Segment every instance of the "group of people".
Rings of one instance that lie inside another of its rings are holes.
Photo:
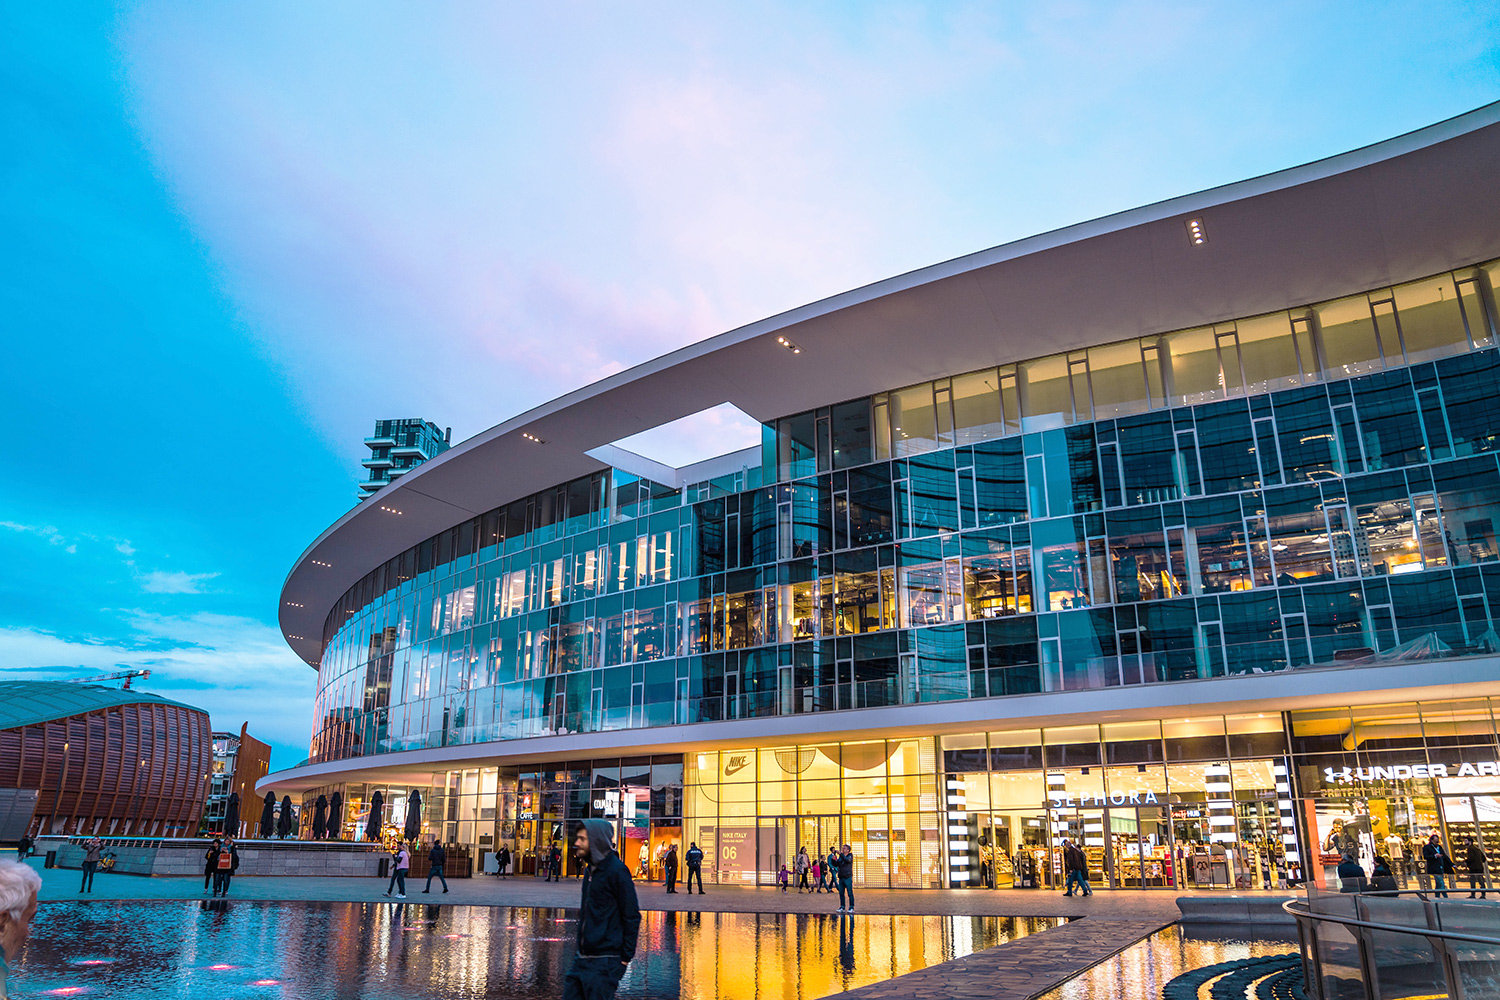
[[[411,866],[412,853],[406,841],[398,839],[392,847],[389,863],[390,876],[387,889],[384,895],[399,899],[406,899],[406,882]],[[428,872],[423,894],[430,893],[434,877],[439,880],[444,894],[450,891],[445,875],[446,851],[435,834],[428,849]]]
[[[211,892],[212,897],[227,897],[231,880],[240,863],[239,853],[232,836],[216,836],[205,854],[204,891]]]
[[[693,883],[696,878],[699,895],[704,894],[702,875],[702,865],[704,853],[695,842],[691,842],[690,847],[685,856],[687,874],[686,879],[688,894],[692,894]],[[679,866],[676,844],[671,844],[662,860],[663,869],[667,893],[675,895]]]
[[[1346,850],[1337,869],[1341,892],[1397,892],[1399,888],[1391,860],[1383,855],[1375,856],[1368,878],[1354,851]],[[1457,866],[1442,844],[1439,834],[1434,831],[1422,848],[1422,865],[1432,885],[1435,896],[1447,898],[1449,888],[1457,889]],[[1482,848],[1470,836],[1465,839],[1463,862],[1469,885],[1469,898],[1487,898],[1488,881],[1487,858]]]
[[[853,872],[854,858],[849,844],[843,844],[840,849],[831,848],[825,861],[821,856],[810,858],[805,847],[799,847],[791,869],[783,862],[778,872],[778,883],[785,893],[795,877],[797,891],[838,893],[840,905],[835,912],[854,913]]]

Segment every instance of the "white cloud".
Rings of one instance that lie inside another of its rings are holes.
[[[15,532],[37,536],[50,544],[61,546],[68,545],[68,539],[53,525],[32,525],[11,521],[0,521],[0,527]],[[76,545],[71,545],[67,551],[76,552]]]
[[[202,584],[219,576],[217,572],[195,574],[179,571],[158,571],[149,572],[140,577],[141,588],[148,593],[165,594],[203,594]]]
[[[209,614],[169,616],[140,611],[127,613],[128,638],[104,641],[85,636],[66,637],[32,628],[0,628],[0,672],[27,679],[65,679],[112,672],[122,668],[150,669],[153,675],[139,688],[208,711],[215,729],[236,729],[247,720],[252,734],[298,756],[286,760],[279,754],[274,767],[287,767],[304,757],[311,725],[315,675],[285,644],[277,628],[248,618]]]
[[[116,543],[115,547],[116,551],[128,557],[133,556],[137,551],[128,539]]]

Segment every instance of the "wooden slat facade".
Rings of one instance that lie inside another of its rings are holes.
[[[0,786],[38,789],[39,797],[29,833],[107,834],[145,836],[194,836],[198,830],[212,764],[212,734],[207,714],[180,705],[144,703],[117,706],[26,726],[0,730]]]

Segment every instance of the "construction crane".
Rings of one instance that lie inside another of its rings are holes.
[[[123,679],[122,690],[129,690],[132,682],[135,678],[148,678],[152,672],[147,668],[146,670],[129,670],[85,678],[69,679],[68,683],[91,683]]]

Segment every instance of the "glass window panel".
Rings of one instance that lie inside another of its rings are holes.
[[[1469,347],[1463,316],[1460,310],[1457,294],[1451,274],[1442,275],[1396,286],[1394,295],[1408,362],[1412,363],[1467,351]]]
[[[778,421],[778,480],[784,481],[813,474],[816,470],[815,425],[815,414],[810,412],[784,418]]]
[[[1103,728],[1103,740],[1107,743],[1123,740],[1155,740],[1161,738],[1161,726],[1159,721],[1105,724]]]
[[[1287,313],[1274,313],[1238,321],[1236,325],[1241,361],[1246,382],[1246,391],[1251,394],[1275,390],[1300,384],[1303,380],[1299,367],[1289,319]]]
[[[1446,531],[1450,562],[1456,565],[1465,565],[1497,559],[1496,529],[1500,524],[1500,475],[1487,459],[1473,459],[1434,467],[1434,481]]]
[[[1094,419],[1103,419],[1145,411],[1150,407],[1150,396],[1145,380],[1145,370],[1142,360],[1139,342],[1133,340],[1119,343],[1090,348],[1087,356],[1094,408]]]
[[[831,409],[833,464],[834,469],[844,469],[868,463],[873,459],[871,409],[869,398],[834,405]]]
[[[1000,396],[997,370],[992,369],[958,376],[952,378],[952,399],[954,414],[955,442],[960,446],[1001,436],[1005,430]]]
[[[1031,432],[1061,426],[1073,422],[1073,405],[1066,357],[1061,354],[1024,363],[1019,366],[1021,386],[1021,401],[1024,431]]]
[[[1213,330],[1208,327],[1171,334],[1161,339],[1167,344],[1173,402],[1190,404],[1204,402],[1225,395]]]
[[[1383,366],[1367,297],[1362,294],[1319,304],[1313,308],[1321,338],[1328,376],[1347,376],[1379,369]]]
[[[892,427],[895,457],[902,457],[934,450],[938,447],[937,422],[932,383],[924,383],[890,393],[890,419]]]
[[[1039,610],[1064,610],[1088,606],[1092,603],[1089,591],[1090,582],[1086,540],[1081,537],[1082,525],[1076,519],[1064,518],[1035,522],[1032,526],[1032,541],[1035,553],[1034,560],[1039,571],[1038,596]]]
[[[1372,471],[1426,462],[1426,445],[1408,370],[1398,369],[1354,381],[1353,386],[1367,468]]]

